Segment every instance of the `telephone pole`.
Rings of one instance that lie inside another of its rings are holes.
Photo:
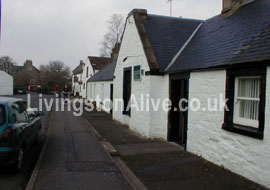
[[[174,0],[168,0],[169,1],[166,3],[170,3],[170,16],[172,16],[172,1]]]

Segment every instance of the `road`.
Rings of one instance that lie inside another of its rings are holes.
[[[45,131],[47,130],[50,119],[51,113],[45,110],[42,110],[45,112],[45,116],[41,118],[42,125],[42,129],[41,140],[39,144],[33,146],[29,152],[25,155],[23,167],[21,172],[17,174],[14,174],[9,171],[9,169],[5,169],[1,168],[0,171],[0,190],[21,190],[25,189],[32,172],[34,168],[43,144],[45,137]],[[39,103],[39,98],[37,94],[31,94],[31,107],[38,107]],[[27,100],[27,96],[25,95],[16,95],[15,98],[20,98],[26,100]],[[43,98],[47,99],[51,99],[53,97],[51,96],[44,96]]]

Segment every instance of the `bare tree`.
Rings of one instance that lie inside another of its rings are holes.
[[[7,56],[3,56],[1,57],[0,58],[0,64],[5,64],[3,63],[10,64],[14,64],[15,63],[12,59],[11,57]]]
[[[41,76],[41,81],[42,85],[50,90],[53,90],[54,86],[57,85],[61,88],[66,84],[70,84],[69,83],[71,76],[71,72],[69,67],[65,65],[62,61],[52,61],[47,65],[41,65],[40,68]]]
[[[10,74],[12,73],[12,69],[13,65],[17,65],[16,64],[9,56],[4,56],[0,57],[0,70],[4,70],[6,72]]]
[[[101,41],[100,55],[103,57],[110,57],[112,52],[112,49],[115,47],[116,43],[120,43],[124,28],[124,19],[123,15],[114,13],[107,22],[108,24],[108,31],[104,36],[104,38],[102,42]]]

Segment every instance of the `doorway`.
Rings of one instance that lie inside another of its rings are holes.
[[[171,80],[170,87],[170,96],[172,103],[172,108],[169,114],[169,121],[168,140],[174,142],[175,142],[181,145],[186,148],[187,140],[187,134],[188,114],[188,84],[188,79],[178,79],[174,80]],[[181,100],[186,100],[181,103],[181,106],[180,103]],[[182,109],[179,108],[181,107]]]
[[[127,115],[130,116],[131,112],[130,108],[128,106],[131,95],[131,87],[132,71],[130,66],[129,68],[125,68],[124,70],[123,77],[123,96],[124,106],[123,115]]]

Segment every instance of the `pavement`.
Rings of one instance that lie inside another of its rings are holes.
[[[128,182],[109,154],[105,150],[89,126],[89,123],[81,117],[76,117],[70,112],[55,112],[54,110],[50,130],[50,134],[44,154],[35,180],[32,189],[37,190],[86,190],[92,189],[95,190],[112,189],[127,190],[132,189]]]
[[[149,190],[158,190],[162,189],[177,190],[181,189],[188,190],[200,189],[211,190],[218,190],[237,189],[242,190],[257,189],[267,189],[225,169],[187,152],[179,145],[172,143],[146,139],[139,135],[129,130],[128,127],[112,120],[111,115],[101,112],[96,112],[84,113],[83,115],[94,128],[96,130],[95,134],[102,140],[110,143],[124,162]]]

